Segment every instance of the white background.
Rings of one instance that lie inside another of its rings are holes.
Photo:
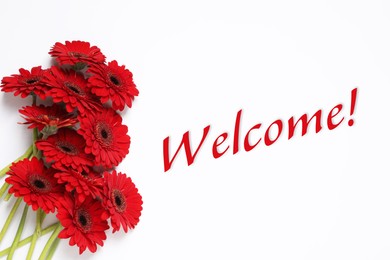
[[[68,241],[61,242],[54,259],[266,259],[304,259],[377,260],[390,258],[389,88],[390,84],[390,4],[387,0],[345,1],[198,1],[4,1],[0,1],[0,77],[16,73],[20,67],[28,69],[37,65],[50,65],[49,49],[57,41],[84,40],[100,47],[109,61],[115,59],[132,71],[140,93],[132,108],[123,115],[132,138],[131,153],[118,168],[131,176],[143,196],[144,208],[140,223],[133,232],[109,235],[104,247],[93,254],[87,252],[78,258],[78,248],[68,246]],[[251,152],[243,152],[242,141],[246,130],[257,123],[263,123],[265,127],[278,118],[283,120],[322,109],[325,115],[338,103],[344,104],[344,122],[332,132],[325,127],[316,135],[312,128],[304,138],[298,135],[287,141],[287,130],[273,146],[266,147],[263,142]],[[30,132],[21,124],[17,109],[31,102],[2,93],[0,97],[0,165],[6,165],[20,155],[30,144]],[[172,149],[176,148],[183,133],[189,130],[196,145],[204,127],[211,124],[211,130],[193,165],[187,167],[183,152],[178,156],[171,170],[163,173],[162,140],[171,136]],[[240,152],[232,156],[232,149],[217,160],[212,157],[211,146],[216,137],[224,131],[230,133],[226,144],[232,145],[235,115],[239,109],[243,109]],[[350,90],[359,87],[353,127],[348,126],[350,99]],[[4,222],[12,203],[0,202],[0,226]],[[0,250],[10,244],[17,227],[16,220],[5,241],[0,244]],[[34,218],[31,212],[23,238],[33,231]],[[26,247],[16,252],[15,259],[25,259]],[[47,236],[39,241],[34,258],[38,256]]]

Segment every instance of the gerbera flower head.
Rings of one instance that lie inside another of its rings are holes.
[[[102,105],[97,102],[95,97],[91,94],[87,85],[87,81],[82,74],[78,73],[74,71],[65,71],[58,68],[54,66],[52,66],[49,73],[46,74],[44,81],[50,88],[48,95],[52,97],[54,102],[57,103],[61,102],[65,103],[66,109],[68,112],[72,112],[76,107],[80,113],[83,113],[91,110],[95,111],[100,109]]]
[[[58,42],[53,46],[49,53],[53,57],[55,57],[57,62],[61,65],[71,65],[88,64],[105,63],[105,57],[97,46],[91,46],[89,42],[79,41],[66,41],[65,44]]]
[[[100,99],[103,104],[111,100],[112,106],[115,110],[123,110],[125,106],[132,107],[132,102],[135,96],[138,96],[139,92],[135,85],[133,81],[133,75],[124,65],[120,66],[118,64],[115,60],[108,63],[108,65],[102,64],[98,66],[91,67],[88,71],[93,74],[88,80],[92,93],[96,94]]]
[[[81,172],[70,169],[65,171],[59,172],[54,175],[55,178],[57,178],[57,182],[65,185],[66,191],[71,192],[75,191],[76,198],[81,202],[82,202],[89,196],[95,199],[97,198],[101,198],[102,196],[103,178],[98,174],[91,171],[83,171]]]
[[[43,155],[48,163],[52,163],[51,167],[60,170],[66,170],[66,166],[72,168],[78,171],[88,170],[88,167],[93,165],[92,159],[90,155],[85,154],[84,150],[85,146],[85,141],[75,130],[67,128],[62,128],[58,130],[57,134],[49,136],[46,140],[38,140],[36,143],[37,148],[42,151]]]
[[[75,125],[78,121],[75,115],[67,113],[62,107],[54,103],[52,106],[35,105],[31,106],[26,106],[19,110],[23,118],[27,121],[22,124],[30,124],[29,128],[36,128],[40,131],[55,133],[57,129],[65,127],[70,127]]]
[[[106,238],[105,230],[109,228],[107,221],[102,219],[101,216],[104,210],[100,202],[89,197],[82,203],[74,198],[70,194],[66,193],[64,197],[59,200],[57,217],[64,229],[59,233],[58,237],[63,239],[70,238],[69,243],[71,246],[76,245],[79,247],[79,254],[82,254],[87,248],[94,253],[97,249],[97,245],[103,246],[104,242],[103,242]]]
[[[22,68],[19,70],[20,74],[14,74],[10,76],[4,77],[1,82],[2,91],[7,92],[14,92],[14,96],[20,95],[22,98],[26,98],[28,96],[33,93],[42,99],[45,99],[48,88],[43,82],[44,75],[46,72],[46,70],[42,70],[41,66],[31,68],[31,72]]]
[[[102,165],[107,168],[111,168],[118,165],[129,152],[130,142],[130,138],[127,134],[128,129],[127,126],[122,124],[122,117],[110,108],[106,108],[95,114],[87,114],[83,117],[80,117],[80,129],[77,131],[83,136],[86,141],[86,146],[85,151],[87,154],[91,154],[95,156],[95,163],[98,165]]]
[[[8,192],[15,194],[13,195],[17,197],[23,197],[23,200],[35,210],[40,208],[47,213],[55,211],[55,204],[62,191],[62,187],[57,182],[50,170],[46,169],[43,162],[34,157],[31,160],[27,159],[12,164],[8,173],[9,177],[6,178],[6,182],[12,185]]]
[[[111,218],[111,224],[113,228],[113,233],[119,230],[121,225],[125,232],[127,232],[129,228],[134,228],[139,221],[142,209],[142,198],[130,177],[128,177],[122,173],[117,173],[115,170],[111,173],[105,172],[104,174],[105,184],[103,188],[103,204],[107,210],[102,216],[103,219]]]

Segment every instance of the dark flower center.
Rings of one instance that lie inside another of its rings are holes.
[[[108,134],[106,130],[104,129],[102,129],[101,132],[101,136],[105,139],[109,138],[108,137]]]
[[[65,81],[64,86],[74,93],[81,96],[85,95],[84,91],[78,86],[75,84],[71,82],[66,82]]]
[[[109,78],[112,83],[117,86],[121,85],[120,84],[120,81],[119,80],[116,76],[112,75],[109,77]]]
[[[77,52],[68,52],[68,55],[74,57],[78,58],[83,57],[87,57],[87,55],[83,53]]]
[[[87,222],[87,220],[85,216],[84,215],[80,215],[79,217],[79,221],[82,226],[86,226]]]
[[[28,176],[28,181],[29,185],[31,188],[31,190],[37,193],[47,193],[51,191],[51,187],[52,187],[50,183],[44,176],[37,174],[32,174]]]
[[[93,181],[93,177],[85,171],[84,170],[80,172],[78,172],[80,178],[82,178],[87,181]]]
[[[56,145],[59,150],[66,154],[73,155],[74,155],[78,154],[78,150],[71,144],[66,142],[60,141],[56,143]]]
[[[112,194],[112,198],[116,209],[118,212],[122,212],[125,211],[126,207],[126,202],[125,198],[123,194],[120,190],[113,190]]]
[[[122,204],[122,200],[119,196],[115,196],[115,202],[118,207],[120,207]]]
[[[88,173],[87,173],[84,171],[83,171],[79,174],[84,177],[88,177]]]
[[[106,122],[100,121],[102,122],[98,122],[95,126],[95,134],[96,138],[102,146],[109,147],[111,147],[113,137],[112,132],[109,126]]]
[[[72,151],[72,149],[66,146],[60,146],[60,149],[68,153]]]
[[[76,212],[76,221],[81,230],[85,232],[88,232],[91,228],[92,223],[90,214],[84,209],[82,208]]]
[[[54,115],[40,114],[35,117],[39,120],[47,120],[52,121],[57,120],[60,118]]]
[[[24,82],[27,82],[25,83],[30,85],[33,84],[39,81],[39,79],[37,78],[29,78],[31,79],[28,79]]]
[[[35,180],[34,182],[34,186],[39,189],[42,189],[46,187],[44,186],[46,186],[44,182],[40,180]]]

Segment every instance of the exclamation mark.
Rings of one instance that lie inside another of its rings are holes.
[[[356,101],[357,93],[357,88],[356,88],[352,90],[351,95],[351,102],[350,115],[352,116],[354,113]],[[352,119],[351,118],[348,122],[348,125],[351,126],[354,124],[354,120]]]

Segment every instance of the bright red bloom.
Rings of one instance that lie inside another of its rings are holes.
[[[49,136],[46,140],[38,140],[36,143],[37,148],[43,152],[43,155],[48,163],[54,163],[50,166],[59,170],[66,170],[66,167],[70,167],[78,171],[82,171],[83,169],[88,170],[88,166],[92,166],[93,164],[90,156],[84,153],[85,145],[85,141],[75,130],[67,128],[62,128],[58,130],[57,134]]]
[[[15,197],[23,197],[23,200],[35,210],[40,208],[47,213],[55,211],[55,205],[56,201],[62,192],[62,187],[58,184],[51,171],[46,169],[42,161],[37,159],[35,156],[31,160],[27,159],[12,164],[8,173],[9,177],[7,177],[6,182],[12,185],[9,192],[14,194]]]
[[[102,216],[103,219],[111,218],[111,224],[113,228],[113,233],[119,230],[121,225],[125,232],[127,232],[129,228],[134,228],[137,224],[141,215],[142,207],[142,198],[130,177],[128,177],[122,173],[118,173],[114,170],[111,174],[107,172],[104,173],[105,184],[103,190],[104,194],[103,201],[103,205],[108,209]]]
[[[95,101],[96,98],[92,95],[87,87],[87,82],[83,75],[73,71],[66,72],[54,66],[52,66],[49,73],[46,74],[44,81],[47,85],[51,87],[47,95],[52,97],[55,103],[64,102],[66,106],[66,110],[71,113],[76,107],[80,113],[84,113],[91,110],[97,110],[101,108],[101,104]]]
[[[65,184],[66,191],[70,192],[75,191],[77,199],[82,202],[89,196],[93,197],[94,199],[102,197],[102,192],[103,178],[100,177],[100,175],[91,171],[89,172],[84,171],[80,172],[72,170],[68,170],[61,172],[57,173],[53,176],[58,179],[57,180],[59,184]]]
[[[87,248],[94,253],[97,249],[97,245],[103,246],[104,242],[103,242],[106,238],[105,230],[109,228],[107,221],[102,219],[101,216],[104,210],[100,202],[89,197],[82,203],[72,197],[68,193],[62,198],[61,198],[58,204],[58,212],[57,217],[64,229],[59,233],[58,237],[63,239],[70,238],[69,244],[72,246],[76,244],[79,248],[79,254],[82,254]]]
[[[32,93],[36,94],[36,95],[42,99],[45,99],[48,88],[43,82],[44,75],[46,71],[41,69],[41,66],[31,68],[31,72],[22,68],[19,70],[20,74],[14,74],[10,76],[2,78],[1,85],[2,91],[7,92],[15,92],[14,97],[20,94],[22,98],[26,98],[28,96]]]
[[[41,132],[45,127],[49,127],[58,129],[64,127],[74,126],[78,121],[75,115],[70,114],[65,111],[57,104],[53,104],[52,106],[42,106],[44,105],[36,106],[36,105],[24,107],[18,111],[22,114],[22,117],[27,121],[23,124],[30,124],[29,128],[36,128]]]
[[[53,57],[55,57],[57,61],[61,66],[66,64],[70,65],[74,65],[78,63],[84,63],[88,64],[95,63],[105,63],[105,57],[97,46],[90,46],[90,42],[78,41],[67,41],[63,44],[58,42],[54,45],[49,53]]]
[[[116,110],[123,110],[125,106],[132,107],[132,102],[135,96],[138,96],[139,92],[135,85],[133,81],[133,74],[123,65],[119,67],[117,61],[114,60],[108,63],[108,65],[102,64],[99,66],[93,66],[88,70],[93,74],[88,80],[92,93],[96,94],[100,99],[103,104],[110,100],[112,101],[112,107]]]
[[[127,126],[122,124],[122,119],[120,115],[116,113],[113,109],[107,108],[95,114],[88,114],[84,117],[80,117],[80,129],[77,131],[83,136],[86,141],[86,145],[85,152],[88,154],[93,154],[95,157],[95,161],[97,165],[102,165],[107,168],[110,168],[118,165],[129,152],[130,142],[130,138],[127,134],[128,129]]]

